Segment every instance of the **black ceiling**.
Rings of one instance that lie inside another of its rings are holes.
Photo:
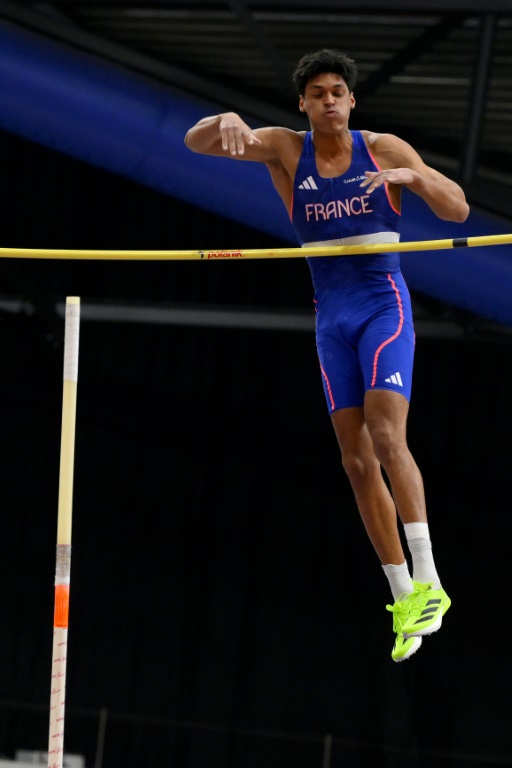
[[[356,92],[357,106],[352,126],[396,133],[413,143],[427,161],[463,183],[471,201],[510,218],[512,185],[512,0],[490,0],[483,5],[472,0],[450,0],[444,3],[419,0],[399,0],[291,2],[230,0],[226,2],[178,0],[119,1],[65,0],[49,3],[23,1],[15,3],[0,1],[0,16],[7,18],[191,92],[252,116],[255,121],[302,128],[290,79],[295,64],[303,53],[325,47],[344,49],[358,62],[360,74]]]

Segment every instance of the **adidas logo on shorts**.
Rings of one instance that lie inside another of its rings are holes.
[[[385,379],[386,384],[387,383],[391,383],[396,384],[401,387],[403,387],[403,382],[401,376],[399,372],[396,372],[389,377]]]

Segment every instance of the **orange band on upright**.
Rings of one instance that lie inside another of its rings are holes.
[[[68,628],[69,608],[69,592],[70,588],[69,585],[62,585],[55,585],[55,599],[54,622],[54,628]]]

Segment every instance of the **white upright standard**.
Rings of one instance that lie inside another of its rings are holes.
[[[65,323],[62,422],[58,513],[55,582],[54,630],[51,681],[48,768],[62,768],[64,751],[64,727],[67,644],[69,609],[73,481],[77,391],[80,308],[80,299],[76,297],[68,297],[66,301]]]

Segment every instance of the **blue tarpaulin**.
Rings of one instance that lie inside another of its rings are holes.
[[[277,237],[276,246],[297,243],[285,209],[273,188],[268,174],[263,165],[195,155],[184,146],[183,140],[188,128],[204,116],[219,111],[217,106],[155,82],[115,64],[28,31],[8,22],[0,22],[0,127],[178,198]],[[404,272],[410,288],[512,327],[512,245],[402,254]],[[474,210],[464,225],[439,221],[418,197],[405,194],[402,240],[424,240],[506,233],[512,229],[511,222]],[[205,247],[205,243],[195,243],[191,232],[190,249]],[[226,248],[237,247],[235,243],[226,243]]]

